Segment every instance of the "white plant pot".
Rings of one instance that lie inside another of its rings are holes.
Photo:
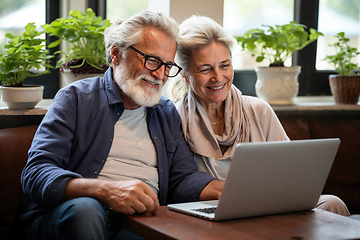
[[[256,95],[260,98],[266,100],[269,104],[278,105],[284,105],[293,104],[293,100],[298,94],[299,85],[298,81],[298,77],[301,71],[301,66],[294,66],[292,67],[256,67],[255,71],[257,75],[257,80],[255,86]]]
[[[33,85],[25,85],[21,87],[12,87],[2,86],[0,87],[1,91],[1,98],[3,102],[7,105],[9,109],[29,109],[34,108],[39,101],[43,99],[43,94],[44,86],[38,85],[39,86]]]
[[[74,74],[69,71],[71,70],[65,70],[62,75],[63,86],[65,86],[69,84],[78,80],[84,79],[87,78],[95,77],[99,76],[101,77],[105,74],[103,73],[99,73],[79,74],[75,76]]]

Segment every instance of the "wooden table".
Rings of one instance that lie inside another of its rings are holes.
[[[121,225],[139,235],[151,240],[170,239],[187,239],[191,240],[212,239],[290,239],[309,239],[314,240],[319,239],[323,240],[338,239],[360,239],[360,221],[328,212],[316,209],[309,211],[276,215],[215,222],[210,221],[168,210],[166,206],[162,206],[155,215],[140,215],[128,216],[117,213],[111,213],[110,217],[121,224]]]

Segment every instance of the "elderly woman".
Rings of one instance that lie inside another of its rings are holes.
[[[177,62],[183,68],[182,77],[175,80],[169,87],[171,91],[170,95],[173,100],[182,118],[182,125],[185,138],[193,152],[199,169],[221,180],[225,180],[228,172],[231,160],[234,154],[237,143],[244,142],[277,141],[289,140],[287,135],[273,110],[268,103],[258,98],[244,95],[232,83],[234,73],[232,63],[231,51],[234,41],[233,37],[229,36],[220,25],[208,17],[200,16],[192,16],[180,25],[180,40],[177,55]],[[344,215],[350,215],[345,205],[337,196],[323,195],[319,200],[318,207],[330,211]]]

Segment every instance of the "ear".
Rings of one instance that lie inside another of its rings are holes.
[[[113,45],[111,49],[111,57],[113,65],[115,66],[119,65],[119,64],[121,60],[121,55],[119,51],[117,46],[115,45]]]
[[[186,84],[190,84],[190,83],[189,79],[188,74],[182,72],[180,73],[183,78],[184,79]]]

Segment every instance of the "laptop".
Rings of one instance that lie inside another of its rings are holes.
[[[326,181],[340,144],[340,139],[336,138],[329,138],[327,139],[322,139],[248,143],[241,143],[236,146],[235,154],[230,167],[223,191],[219,200],[211,201],[206,201],[172,204],[167,205],[169,209],[210,220],[216,221],[284,213],[309,210],[316,206]]]

